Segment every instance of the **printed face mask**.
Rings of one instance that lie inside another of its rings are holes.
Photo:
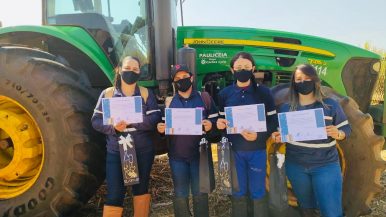
[[[188,78],[181,79],[175,82],[175,85],[177,90],[182,92],[186,92],[192,85],[192,83],[190,79],[192,77],[188,77]]]

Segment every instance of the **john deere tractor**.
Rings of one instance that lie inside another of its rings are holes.
[[[372,106],[370,104],[380,68],[380,57],[374,53],[349,45],[317,37],[277,31],[231,27],[177,27],[176,14],[176,0],[128,0],[124,1],[96,0],[43,0],[43,26],[21,26],[0,28],[0,217],[26,216],[30,217],[45,216],[70,216],[91,198],[104,179],[105,142],[103,137],[91,129],[90,119],[98,94],[105,88],[111,86],[114,78],[114,69],[125,55],[137,56],[142,62],[140,84],[154,90],[161,106],[165,97],[174,93],[169,77],[170,66],[179,61],[187,61],[197,78],[196,86],[211,93],[214,98],[219,90],[233,81],[228,65],[231,57],[240,50],[252,53],[257,64],[256,80],[271,87],[278,106],[287,100],[288,82],[296,64],[309,63],[315,66],[325,85],[324,90],[330,96],[340,101],[348,117],[353,130],[351,137],[338,145],[344,179],[344,207],[347,217],[369,213],[368,205],[375,194],[380,191],[379,179],[385,164],[380,157],[386,123],[382,105]],[[290,196],[290,204],[296,207],[296,197]],[[373,113],[378,122],[374,123],[368,111]],[[374,124],[380,135],[374,135]],[[156,144],[162,154],[162,145]]]

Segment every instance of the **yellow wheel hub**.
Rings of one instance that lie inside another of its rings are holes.
[[[0,199],[7,199],[15,197],[23,193],[27,190],[34,184],[38,177],[42,168],[43,162],[43,157],[44,145],[43,145],[41,133],[36,123],[26,109],[18,103],[10,98],[4,96],[0,96]]]

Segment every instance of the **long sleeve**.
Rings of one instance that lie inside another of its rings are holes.
[[[264,103],[266,112],[266,118],[267,132],[264,132],[258,133],[258,137],[257,139],[258,143],[265,143],[266,141],[272,133],[276,131],[278,127],[277,113],[276,108],[274,101],[273,96],[269,88],[264,88],[261,93],[263,94]]]
[[[112,125],[103,125],[103,117],[102,102],[102,98],[104,98],[105,92],[103,90],[99,97],[98,101],[94,110],[94,112],[91,119],[92,125],[95,130],[102,133],[106,135],[114,135],[117,133]]]
[[[277,111],[276,108],[273,96],[269,88],[265,100],[266,111],[267,123],[267,131],[270,136],[273,132],[277,131],[278,125]]]
[[[217,125],[216,124],[219,114],[219,112],[212,97],[210,97],[211,103],[210,110],[209,108],[208,114],[208,118],[212,123],[212,129],[208,132],[206,133],[208,138],[209,142],[214,143],[220,141],[221,137],[221,132],[217,129]]]
[[[224,97],[222,92],[220,92],[218,96],[218,107],[217,105],[218,109],[219,117],[217,118],[225,118],[224,108],[225,106],[225,102]]]
[[[333,119],[333,124],[339,129],[337,130],[342,130],[345,134],[347,139],[350,136],[351,132],[351,127],[343,110],[339,103],[336,103],[335,109],[335,113]]]
[[[158,106],[156,99],[153,93],[149,90],[149,94],[146,102],[147,108],[147,110],[143,117],[143,121],[142,123],[132,124],[132,127],[136,128],[138,130],[148,131],[156,129],[156,125],[161,121],[162,116],[161,111]]]

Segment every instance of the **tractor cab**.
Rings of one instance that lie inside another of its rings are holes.
[[[54,26],[77,26],[85,29],[97,43],[103,51],[110,62],[112,67],[115,68],[123,57],[129,55],[138,57],[142,63],[140,80],[142,86],[158,86],[160,90],[164,95],[169,87],[168,81],[170,65],[174,63],[176,34],[176,9],[177,1],[136,0],[123,0],[119,1],[101,0],[43,0],[43,25]],[[63,50],[67,48],[59,48],[58,50]],[[67,59],[73,58],[67,55]],[[112,72],[104,72],[108,74]]]
[[[149,42],[148,1],[144,0],[111,1],[109,0],[75,0],[71,1],[63,0],[46,0],[43,13],[43,24],[48,25],[69,25],[80,26],[86,29],[103,49],[106,54],[114,65],[118,64],[121,57],[128,55],[133,55],[139,58],[143,66],[148,67],[149,61],[150,44]]]

